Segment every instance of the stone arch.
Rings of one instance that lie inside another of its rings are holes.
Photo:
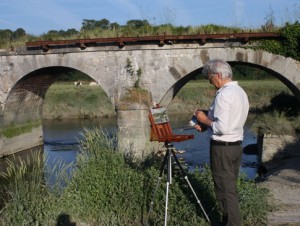
[[[240,64],[241,65],[246,65],[260,69],[267,72],[274,77],[279,80],[285,85],[286,85],[289,90],[293,93],[300,103],[300,91],[298,87],[293,82],[283,75],[278,72],[273,70],[273,69],[260,65],[247,62],[235,61],[229,61],[229,64],[234,65]]]
[[[65,67],[57,66],[59,67],[45,67],[34,71],[26,75],[19,79],[11,89],[6,99],[5,106],[3,110],[3,115],[0,119],[3,126],[8,125],[14,123],[21,123],[24,121],[41,120],[42,108],[45,95],[48,89],[58,78],[64,74],[73,71],[77,70],[73,68]],[[88,77],[93,78],[88,75]]]
[[[300,76],[297,76],[300,70],[300,63],[290,58],[286,58],[282,56],[273,54],[263,51],[255,51],[250,49],[238,48],[217,48],[209,51],[205,50],[200,52],[201,57],[205,52],[206,58],[200,60],[198,68],[186,68],[187,73],[181,77],[174,81],[173,85],[169,87],[163,95],[159,102],[163,106],[167,106],[172,100],[183,86],[196,75],[200,73],[202,69],[202,65],[209,59],[218,58],[224,59],[232,65],[238,64],[242,64],[247,65],[258,68],[262,70],[266,71],[279,80],[288,87],[298,100],[300,103]]]

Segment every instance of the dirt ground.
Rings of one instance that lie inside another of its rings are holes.
[[[274,161],[265,165],[267,172],[262,182],[259,184],[269,189],[271,193],[271,198],[277,207],[274,212],[271,212],[268,216],[268,225],[272,226],[279,225],[300,226],[300,156],[296,156],[288,158]]]

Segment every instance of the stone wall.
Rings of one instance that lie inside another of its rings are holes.
[[[156,151],[153,146],[150,142],[150,124],[148,116],[149,112],[149,108],[142,104],[135,103],[131,103],[126,106],[122,105],[117,108],[117,113],[118,135],[118,149],[127,155],[135,160],[140,160],[144,159],[148,156],[155,153]]]
[[[259,163],[263,163],[271,161],[277,159],[281,159],[298,155],[300,155],[300,148],[299,135],[278,135],[264,134],[260,134],[257,139],[258,153]]]

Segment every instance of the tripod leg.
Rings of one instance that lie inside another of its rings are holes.
[[[167,150],[167,154],[166,152],[167,158],[167,178],[166,189],[166,193],[165,210],[165,219],[164,226],[167,226],[168,216],[168,205],[169,195],[169,191],[170,185],[172,181],[172,163],[170,147],[168,145]]]
[[[174,158],[176,162],[180,169],[181,173],[189,186],[193,194],[197,201],[197,202],[201,208],[208,222],[210,223],[210,221],[207,214],[206,213],[202,205],[193,188],[188,178],[188,177],[184,171],[184,170],[181,165],[173,149],[171,151]]]
[[[161,166],[160,172],[157,183],[155,189],[153,193],[152,199],[150,203],[150,206],[146,220],[145,226],[146,225],[148,225],[148,221],[151,213],[153,209],[154,202],[158,188],[161,182],[163,171],[166,163],[169,157],[168,155],[169,155],[168,150],[166,154],[165,154],[163,162]]]
[[[165,219],[164,226],[167,226],[168,216],[168,203],[169,189],[170,184],[167,180],[167,184],[166,187],[167,185],[166,190],[166,197],[165,212]]]

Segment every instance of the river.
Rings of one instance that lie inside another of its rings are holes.
[[[113,132],[116,128],[117,124],[115,119],[96,119],[90,120],[67,119],[63,120],[47,120],[43,121],[44,145],[44,152],[47,156],[48,160],[48,164],[55,163],[60,157],[64,162],[69,163],[76,161],[76,155],[79,149],[79,145],[78,141],[82,138],[82,134],[85,128],[89,128],[100,127],[108,132]],[[174,146],[176,149],[185,151],[185,153],[177,156],[184,159],[184,164],[191,170],[195,167],[209,162],[209,140],[206,132],[200,133],[193,129],[189,130],[181,131],[182,128],[186,126],[189,120],[189,116],[185,115],[169,115],[170,121],[173,129],[173,133],[182,134],[194,134],[194,139],[179,143],[175,143]],[[257,160],[256,155],[249,155],[243,154],[241,170],[246,174],[249,179],[254,179],[256,175],[256,164]],[[245,137],[243,143],[244,147],[250,144],[256,144],[256,135],[250,131],[251,120],[248,120],[245,127]]]

